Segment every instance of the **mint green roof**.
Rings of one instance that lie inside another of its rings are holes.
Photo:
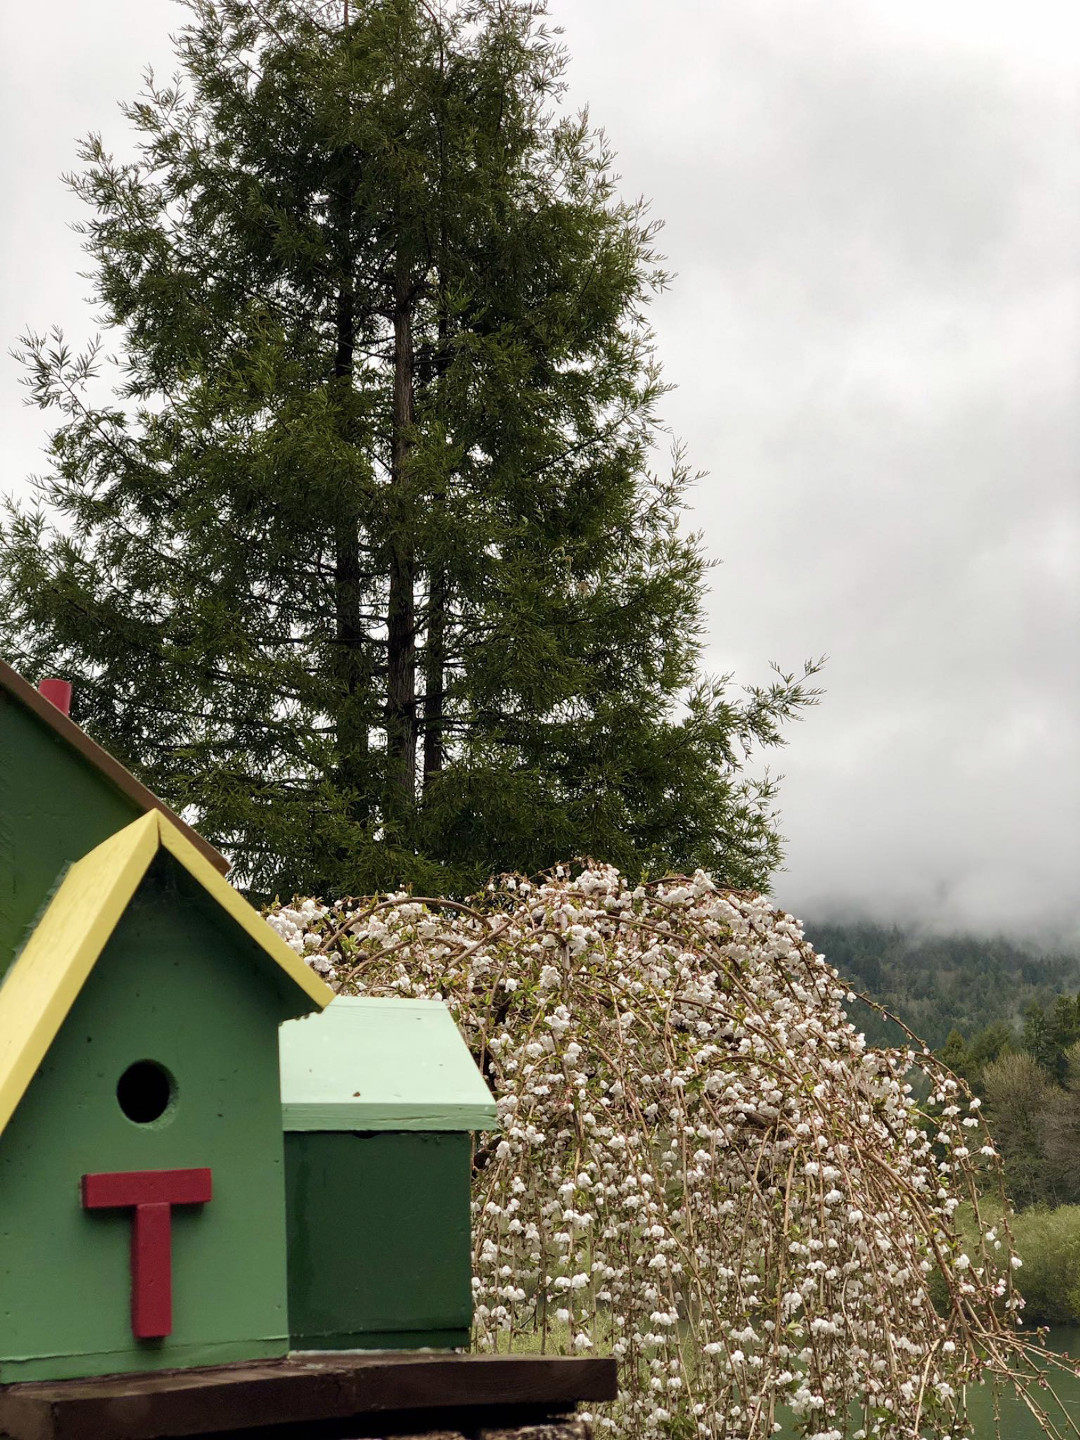
[[[472,1131],[498,1128],[496,1106],[484,1080],[447,1008],[439,1001],[336,997],[321,1014],[282,1024],[280,1032],[282,1106],[285,1131],[434,1130]]]

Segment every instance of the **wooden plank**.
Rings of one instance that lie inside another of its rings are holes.
[[[443,1411],[394,1412],[391,1416],[357,1416],[345,1421],[335,1420],[216,1433],[200,1440],[594,1440],[592,1425],[575,1414],[542,1407],[505,1407],[498,1410],[454,1409]]]
[[[8,975],[0,993],[0,1133],[6,1127],[138,885],[159,845],[157,813],[140,817],[72,866]]]
[[[310,1422],[358,1419],[357,1432],[368,1431],[375,1416],[392,1428],[395,1413],[439,1412],[438,1429],[447,1428],[446,1411],[505,1412],[521,1406],[563,1412],[579,1401],[600,1402],[615,1399],[617,1385],[615,1360],[530,1356],[497,1356],[384,1353],[363,1354],[299,1353],[280,1361],[246,1363],[203,1369],[0,1387],[0,1433],[12,1440],[156,1440]]]
[[[292,1351],[396,1351],[426,1347],[446,1353],[468,1345],[473,1305],[470,1250],[470,1194],[471,1138],[468,1134],[338,1134],[312,1133],[285,1134],[285,1177],[290,1339]],[[350,1223],[334,1227],[332,1243],[327,1243],[327,1215],[348,1215]]]
[[[66,715],[42,695],[7,663],[0,659],[0,688],[34,714],[81,755],[117,789],[144,811],[157,810],[179,828],[181,832],[220,873],[227,873],[231,864],[220,852],[187,824]]]
[[[335,992],[291,949],[274,929],[216,870],[167,816],[155,816],[160,834],[160,843],[230,917],[321,1011],[335,998]]]
[[[456,1130],[471,1131],[500,1128],[495,1101],[448,1009],[441,1001],[378,997],[338,996],[322,1014],[283,1024],[280,1035],[283,1121],[286,1131]]]

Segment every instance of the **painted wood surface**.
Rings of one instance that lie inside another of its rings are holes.
[[[212,844],[196,831],[70,718],[70,714],[47,693],[36,689],[4,661],[0,659],[0,694],[35,716],[71,750],[79,754],[111,789],[127,797],[139,814],[155,808],[175,825],[222,874],[227,874],[231,864]],[[65,687],[59,694],[65,693],[70,704],[72,687],[69,682],[52,680],[42,685]]]
[[[172,820],[212,865],[225,872],[229,864],[212,845],[193,831],[83,731],[5,663],[0,660],[0,976],[7,967],[38,912],[58,882],[65,868],[139,815],[156,809]]]
[[[130,1277],[131,1282],[132,1334],[137,1339],[161,1339],[172,1334],[172,1207],[178,1205],[207,1204],[212,1198],[212,1171],[206,1167],[194,1169],[110,1172],[82,1176],[82,1202],[85,1209],[119,1209],[130,1211],[132,1223]]]
[[[164,816],[152,811],[124,827],[71,866],[0,988],[0,1128],[2,1132],[155,856],[163,849],[177,861],[221,914],[224,929],[236,925],[268,962],[285,1007],[284,1019],[330,1003],[333,993]]]
[[[576,1402],[602,1402],[616,1398],[617,1373],[614,1359],[525,1356],[315,1355],[273,1362],[157,1376],[110,1377],[86,1382],[17,1385],[0,1391],[0,1431],[15,1440],[159,1440],[163,1437],[238,1431],[243,1435],[291,1433],[271,1427],[294,1425],[306,1436],[395,1433],[405,1428],[415,1433],[461,1426],[473,1434],[482,1427],[509,1426],[571,1409]],[[339,1422],[357,1417],[355,1430],[343,1429]]]
[[[56,678],[45,678],[40,681],[37,687],[37,691],[66,717],[70,717],[70,712],[73,690],[71,682]]]
[[[298,1015],[326,1007],[334,997],[334,992],[280,937],[264,919],[216,870],[175,825],[159,814],[146,817],[158,826],[161,846],[177,860],[210,898],[248,935],[258,948],[311,1003],[296,1002],[293,1013]]]
[[[158,848],[141,880],[72,1003],[0,1138],[0,1383],[207,1364],[280,1355],[287,1349],[284,1177],[276,1034],[281,1020],[310,1001],[245,928],[231,922],[216,899],[169,848]],[[87,1173],[202,1168],[213,1169],[214,1203],[176,1208],[172,1219],[173,1327],[168,1339],[133,1341],[130,1323],[130,1217],[122,1211],[89,1213],[80,1206],[80,1177]],[[117,1082],[131,1066],[150,1059],[172,1076],[175,1096],[158,1120],[135,1124],[119,1108]],[[158,817],[147,816],[117,844],[113,880],[126,886],[143,863],[145,836],[154,837]],[[0,1004],[6,1003],[14,972],[0,990]]]
[[[294,1349],[407,1348],[425,1346],[451,1348],[468,1344],[472,1313],[470,1246],[470,1136],[461,1133],[375,1132],[360,1133],[296,1132],[285,1136],[290,1330]]]
[[[496,1104],[448,1009],[438,1001],[340,996],[321,1013],[284,1025],[281,1032],[283,1117],[286,1130],[366,1130],[472,1131],[498,1128]]]
[[[144,816],[109,838],[70,869],[0,989],[0,1134],[6,1127],[159,847],[156,817]]]
[[[0,690],[0,975],[6,970],[33,923],[69,865],[138,817],[139,810],[131,799],[103,783],[100,775],[48,727]]]

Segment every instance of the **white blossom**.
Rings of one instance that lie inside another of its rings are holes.
[[[1007,1225],[987,1223],[961,1247],[955,1214],[961,1200],[1000,1180],[1000,1163],[973,1098],[921,1046],[874,1050],[845,1018],[849,992],[793,921],[760,896],[726,891],[702,873],[630,887],[610,866],[564,866],[536,882],[506,877],[472,907],[420,903],[403,894],[327,906],[301,898],[267,916],[287,944],[346,993],[439,999],[448,1006],[495,1092],[501,1130],[478,1138],[473,1221],[475,1344],[488,1352],[542,1340],[547,1351],[613,1353],[620,1362],[621,1399],[596,1411],[596,1431],[629,1440],[771,1434],[777,1405],[788,1405],[807,1433],[829,1440],[861,1432],[867,1438],[964,1436],[964,1386],[1025,1356]],[[934,1309],[932,1284],[956,1302]]]

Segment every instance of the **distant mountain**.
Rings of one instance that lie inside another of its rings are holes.
[[[930,936],[870,922],[806,922],[806,936],[854,990],[866,993],[892,1011],[932,1048],[939,1048],[954,1027],[967,1037],[996,1021],[1016,1024],[1032,1000],[1048,1008],[1058,994],[1080,990],[1080,952],[1050,952],[1000,937],[988,938],[968,935]],[[874,1044],[900,1044],[900,1032],[862,1005],[850,1006],[850,1017]]]

